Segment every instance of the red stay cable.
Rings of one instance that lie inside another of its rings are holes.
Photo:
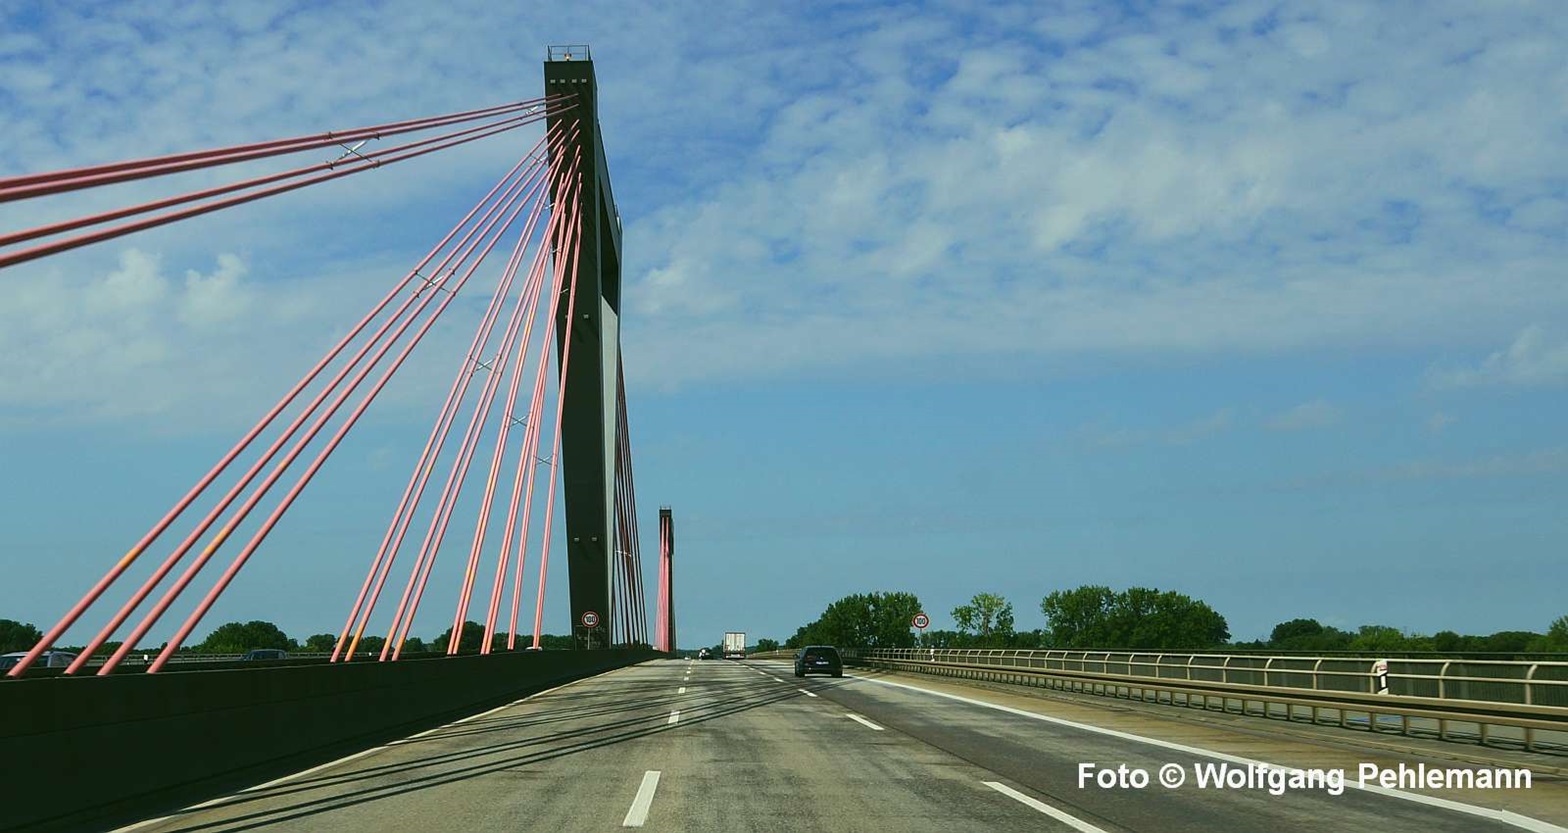
[[[310,150],[363,139],[379,138],[498,116],[563,100],[566,96],[553,96],[464,112],[271,141],[104,164],[87,167],[0,178],[0,203],[91,187]]]

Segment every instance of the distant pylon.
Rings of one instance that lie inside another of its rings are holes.
[[[673,585],[673,562],[674,544],[672,508],[661,506],[659,518],[660,564],[659,572],[661,584],[660,600],[663,606],[662,615],[664,628],[662,646],[664,651],[673,652],[677,650],[676,633],[674,620]]]

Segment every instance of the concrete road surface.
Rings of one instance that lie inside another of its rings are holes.
[[[1270,794],[1269,775],[1245,764],[1268,750],[1227,760],[1194,748],[1192,738],[1152,743],[1124,730],[1098,729],[1055,716],[1048,700],[1018,704],[994,693],[880,675],[795,679],[786,663],[657,661],[593,677],[445,727],[169,816],[121,829],[148,833],[183,831],[603,831],[629,828],[706,833],[797,831],[1268,831],[1417,831],[1427,833],[1566,829],[1535,818],[1476,806],[1476,791],[1461,793],[1466,803],[1446,803],[1440,791],[1384,793],[1347,788],[1336,796],[1328,783]],[[1197,778],[1221,764],[1252,779],[1255,786],[1199,788]],[[1541,807],[1560,795],[1568,815],[1568,785],[1538,778],[1531,790]],[[1182,774],[1181,787],[1161,786],[1162,766]],[[1148,772],[1150,783],[1133,787],[1134,771]],[[1101,787],[1095,779],[1108,777],[1126,786]],[[1084,763],[1098,767],[1081,783]]]

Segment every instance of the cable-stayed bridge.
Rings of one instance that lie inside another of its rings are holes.
[[[660,509],[653,592],[645,590],[621,339],[623,231],[599,127],[597,77],[586,47],[551,48],[539,97],[484,108],[207,150],[0,179],[0,201],[42,200],[56,195],[310,153],[320,161],[0,235],[0,269],[411,160],[530,127],[542,135],[142,536],[83,582],[82,595],[5,674],[0,757],[10,764],[0,828],[51,830],[598,830],[633,826],[669,830],[1557,830],[1568,818],[1565,670],[1552,663],[1431,669],[1229,657],[1051,656],[1044,652],[877,652],[852,658],[844,676],[809,678],[791,654],[705,663],[676,656],[673,511]],[[485,308],[380,540],[366,542],[364,580],[344,590],[346,608],[330,656],[300,662],[184,664],[181,652],[377,398],[459,296],[483,298]],[[540,651],[551,556],[565,561],[571,650]],[[448,642],[418,655],[405,649],[419,611],[452,616]],[[1468,786],[1406,785],[1402,767],[1472,772]],[[462,575],[455,598],[435,599],[430,580],[440,555]],[[1474,776],[1529,771],[1534,782],[1487,792]],[[86,648],[56,666],[54,648],[80,633]],[[475,651],[461,649],[468,622],[484,631]],[[137,646],[160,643],[144,661]]]

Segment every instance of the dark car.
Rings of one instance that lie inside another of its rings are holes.
[[[76,659],[77,654],[52,650],[41,653],[35,662],[33,667],[62,667],[67,666]],[[27,651],[20,651],[0,655],[0,671],[5,671],[19,664],[26,655]]]
[[[241,658],[242,661],[261,661],[280,660],[287,659],[288,655],[286,651],[279,649],[252,649],[244,654]]]
[[[842,659],[834,646],[815,645],[803,647],[796,655],[794,672],[796,677],[803,677],[811,673],[828,673],[835,677],[842,677],[843,673]]]

